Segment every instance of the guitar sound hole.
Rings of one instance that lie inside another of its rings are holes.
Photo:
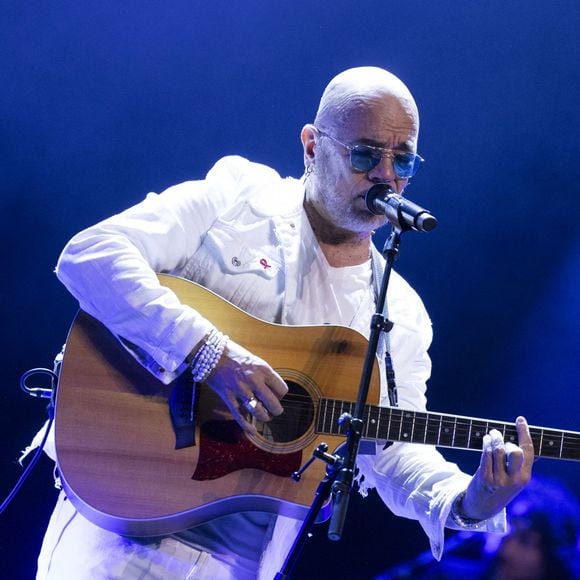
[[[314,408],[312,400],[308,392],[300,385],[287,379],[288,392],[284,397],[281,402],[284,408],[282,415],[275,417],[269,422],[256,422],[255,424],[260,435],[266,440],[275,443],[289,443],[299,438],[307,432],[314,419]]]

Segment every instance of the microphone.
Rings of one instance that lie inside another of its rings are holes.
[[[411,230],[427,232],[433,230],[437,225],[437,220],[429,211],[410,201],[398,194],[387,184],[378,184],[371,187],[365,194],[365,200],[368,210],[375,215],[385,215],[390,223],[402,231]]]

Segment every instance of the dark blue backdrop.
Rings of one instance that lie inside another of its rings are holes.
[[[580,132],[580,63],[577,36],[580,14],[575,0],[454,1],[388,0],[296,0],[292,2],[162,1],[61,0],[52,3],[3,1],[0,11],[1,128],[0,161],[2,181],[0,241],[4,271],[1,332],[4,374],[1,392],[2,465],[1,494],[6,494],[21,470],[13,461],[44,419],[44,404],[21,395],[16,384],[21,373],[34,366],[48,366],[64,340],[76,305],[51,273],[60,250],[74,232],[171,184],[203,175],[219,156],[235,152],[276,167],[282,174],[299,175],[303,166],[298,134],[304,123],[312,120],[322,88],[334,74],[352,65],[371,64],[388,67],[410,85],[422,113],[420,152],[428,160],[407,193],[438,215],[441,227],[427,236],[412,234],[405,237],[398,268],[421,293],[435,322],[434,371],[429,389],[431,409],[508,420],[523,412],[533,424],[578,430],[579,392],[580,234],[579,230]],[[303,555],[301,577],[345,577],[350,571],[362,580],[427,548],[417,524],[392,517],[374,499],[353,501],[343,543],[329,546],[322,531]],[[42,533],[55,498],[48,460],[44,462],[0,521],[0,557],[6,578],[31,578]],[[536,472],[559,476],[572,490],[579,490],[580,465],[546,460],[537,463]],[[477,454],[448,453],[467,470],[475,469]]]

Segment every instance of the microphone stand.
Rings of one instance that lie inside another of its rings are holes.
[[[355,466],[363,428],[363,416],[366,405],[374,361],[376,356],[381,332],[389,332],[393,325],[384,315],[388,285],[394,262],[398,254],[402,233],[410,228],[402,220],[392,225],[392,230],[385,243],[382,253],[386,261],[385,268],[376,305],[376,311],[371,320],[370,334],[362,372],[356,404],[352,415],[344,413],[338,421],[347,426],[346,453],[343,455],[327,453],[327,446],[322,442],[313,453],[314,457],[321,459],[329,465],[325,476],[318,487],[312,504],[282,567],[281,571],[276,574],[275,579],[280,580],[288,578],[309,535],[320,510],[328,498],[332,498],[332,512],[329,525],[328,536],[330,540],[337,541],[341,539],[354,477]],[[293,479],[299,482],[301,474],[315,458],[311,458],[300,471],[292,474]],[[396,406],[396,393],[389,391],[389,398],[392,406]]]

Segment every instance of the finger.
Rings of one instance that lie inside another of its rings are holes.
[[[533,442],[526,419],[520,415],[516,420],[516,428],[518,435],[518,440],[519,446],[522,450],[524,455],[524,462],[526,467],[531,466],[534,460],[534,447]]]
[[[271,369],[270,370],[269,376],[266,377],[266,383],[270,388],[279,400],[287,394],[288,390],[288,386],[279,374],[275,370]]]
[[[500,447],[496,447],[494,450],[492,455],[493,459],[493,468],[494,480],[501,481],[501,478],[507,474],[507,469],[505,448],[503,445]]]
[[[232,415],[234,419],[245,432],[252,435],[257,435],[257,430],[255,426],[245,418],[241,411],[239,401],[236,396],[232,393],[228,392],[225,400]]]
[[[505,446],[502,434],[497,429],[492,429],[489,434],[491,441],[493,464],[493,473],[498,475],[506,472],[506,467]]]
[[[265,384],[260,386],[256,388],[256,393],[259,400],[264,407],[271,415],[276,416],[280,415],[283,411],[283,407],[278,397],[272,391],[269,386]]]
[[[253,413],[257,420],[263,422],[267,422],[272,420],[272,415],[265,406],[259,399],[258,403]]]
[[[266,422],[271,420],[271,416],[263,404],[257,396],[252,393],[250,396],[245,398],[240,404],[240,411],[245,417],[252,416],[259,421]]]
[[[491,442],[492,446],[494,449],[500,446],[503,446],[504,441],[503,438],[502,433],[496,429],[491,429],[489,433],[490,439],[491,437]]]
[[[508,475],[512,478],[518,475],[520,471],[524,461],[524,453],[522,449],[516,445],[508,441],[505,446],[507,469]]]
[[[480,464],[480,469],[483,476],[484,481],[492,481],[493,477],[493,460],[492,455],[493,449],[491,443],[491,439],[490,435],[486,434],[483,438],[483,443],[482,454]]]

